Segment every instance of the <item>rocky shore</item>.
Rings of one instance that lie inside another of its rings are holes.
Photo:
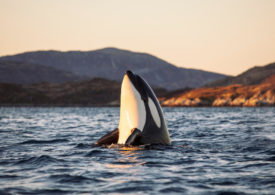
[[[180,106],[186,107],[207,106],[221,107],[224,106],[240,107],[269,106],[275,106],[275,74],[273,74],[260,84],[256,85],[251,85],[247,86],[236,84],[223,87],[200,88],[176,95],[170,98],[162,98],[160,99],[162,106],[167,106],[171,107]]]

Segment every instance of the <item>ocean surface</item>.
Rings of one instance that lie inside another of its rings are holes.
[[[271,108],[164,108],[164,112],[167,122],[172,142],[171,146],[162,146],[131,148],[110,148],[92,147],[93,143],[104,134],[118,126],[119,118],[119,108],[0,108],[0,194],[119,194],[275,194],[275,107]]]

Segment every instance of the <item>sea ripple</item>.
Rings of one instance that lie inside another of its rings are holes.
[[[172,146],[110,147],[93,147],[92,144],[105,133],[112,130],[118,126],[119,118],[119,108],[0,108],[0,194],[140,194],[275,194],[275,108],[164,108],[164,112],[167,122],[172,142]]]

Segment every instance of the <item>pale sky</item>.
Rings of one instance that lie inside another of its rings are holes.
[[[0,0],[0,56],[19,53],[27,51],[55,49],[64,51],[73,50],[80,50],[84,51],[98,49],[106,47],[113,47],[152,54],[177,66],[200,69],[226,74],[235,75],[240,73],[255,65],[263,65],[275,61],[275,0]]]

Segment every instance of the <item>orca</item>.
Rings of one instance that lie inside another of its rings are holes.
[[[121,87],[120,108],[120,119],[118,128],[105,135],[98,140],[95,144],[97,146],[116,144],[129,146],[133,146],[151,144],[155,144],[170,145],[171,142],[165,119],[164,120],[163,112],[159,103],[153,91],[149,85],[141,76],[137,75],[130,71],[126,71],[126,73],[124,76]]]

